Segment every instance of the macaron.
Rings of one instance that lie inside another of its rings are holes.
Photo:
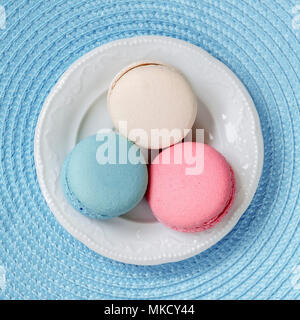
[[[78,211],[89,218],[106,219],[119,216],[129,211],[138,204],[143,197],[146,191],[148,180],[148,174],[144,159],[139,148],[122,136],[117,133],[111,131],[91,136],[79,142],[69,154],[64,163],[61,174],[62,187],[65,195],[70,204]]]
[[[235,194],[235,180],[233,170],[224,157],[219,152],[209,145],[195,142],[183,142],[175,145],[162,151],[154,160],[150,166],[147,199],[155,217],[162,223],[175,230],[185,232],[196,232],[205,230],[211,228],[222,220],[228,213],[233,205]]]
[[[143,61],[145,62],[137,62],[126,67],[117,74],[110,85],[107,97],[108,108],[115,127],[120,133],[141,147],[153,149],[165,148],[182,140],[188,133],[192,127],[195,120],[197,109],[197,100],[192,88],[186,78],[177,70],[173,67],[159,62]]]

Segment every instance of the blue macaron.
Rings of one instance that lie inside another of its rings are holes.
[[[146,164],[139,148],[124,137],[115,132],[111,131],[91,136],[79,142],[69,154],[64,163],[61,174],[63,190],[66,197],[72,206],[82,214],[92,218],[102,219],[106,219],[119,216],[129,211],[137,205],[143,197],[147,189],[148,175]]]

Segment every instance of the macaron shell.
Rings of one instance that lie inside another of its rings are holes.
[[[196,98],[190,85],[186,79],[176,70],[168,66],[155,63],[142,64],[130,66],[128,71],[125,70],[122,75],[118,75],[116,80],[113,81],[108,95],[108,105],[110,114],[115,126],[121,134],[127,137],[138,145],[147,148],[163,148],[182,140],[187,133],[183,129],[190,129],[195,120],[197,109],[197,103]],[[164,142],[157,137],[149,139],[151,129],[168,129],[170,132],[175,128],[179,130],[179,135],[171,136],[171,141]],[[132,131],[135,129],[143,129],[147,135],[141,136],[136,140]],[[119,125],[119,121],[126,121],[128,125],[126,129]]]
[[[65,195],[73,207],[84,215],[94,218],[99,218],[104,219],[114,217],[127,212],[137,205],[144,195],[146,191],[148,179],[147,166],[143,163],[137,164],[133,164],[129,162],[125,164],[118,164],[119,154],[118,146],[116,149],[116,163],[99,164],[97,160],[97,150],[102,144],[94,135],[85,139],[76,145],[65,161],[62,171],[62,182]],[[117,141],[123,140],[128,150],[133,147],[137,153],[139,149],[124,137],[112,132],[111,135],[116,136]]]
[[[179,231],[192,232],[204,230],[211,227],[220,221],[228,212],[234,200],[235,186],[233,171],[223,156],[213,148],[204,144],[198,144],[199,148],[196,148],[196,143],[190,142],[184,142],[176,145],[164,150],[158,155],[150,166],[147,199],[154,214],[159,221],[174,229]],[[204,160],[202,174],[194,175],[187,175],[186,169],[195,166],[190,164],[196,159],[202,159]],[[175,164],[173,160],[179,153],[186,154],[182,164]],[[163,159],[166,155],[170,156],[171,164],[162,164]]]
[[[95,211],[87,207],[85,203],[84,203],[80,200],[78,198],[73,192],[71,188],[70,188],[68,176],[67,171],[68,173],[69,163],[71,158],[72,152],[71,152],[65,160],[61,172],[61,179],[63,191],[66,198],[73,208],[78,211],[82,214],[91,218],[109,219],[111,216],[101,213],[97,210]]]

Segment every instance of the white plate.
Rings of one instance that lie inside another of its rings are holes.
[[[223,64],[198,47],[177,39],[155,36],[145,36],[114,41],[95,49],[78,60],[66,71],[52,90],[45,102],[36,127],[34,146],[37,175],[41,190],[51,210],[57,219],[67,231],[91,249],[107,257],[126,263],[145,265],[152,265],[181,260],[202,252],[224,237],[235,225],[250,203],[256,190],[262,170],[263,158],[263,142],[259,120],[254,104],[243,85],[231,71]],[[98,221],[85,217],[73,209],[64,196],[60,182],[60,170],[66,155],[80,139],[95,133],[101,128],[113,127],[106,106],[106,96],[108,87],[115,74],[126,65],[138,60],[153,60],[169,63],[175,66],[187,77],[199,99],[196,127],[205,129],[205,141],[223,153],[235,171],[237,186],[236,200],[231,211],[218,225],[206,231],[190,234],[173,231],[155,220],[145,200],[136,208],[124,216],[106,221]]]

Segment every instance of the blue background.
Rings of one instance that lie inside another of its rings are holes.
[[[299,81],[300,59],[300,8],[292,13],[297,1],[275,0],[169,1],[82,1],[74,0],[30,1],[0,1],[6,11],[6,28],[0,31],[0,265],[6,269],[6,288],[0,288],[0,297],[7,299],[87,299],[124,298],[145,299],[149,298],[222,299],[298,299],[300,294],[300,271],[296,267],[300,265],[299,234],[300,207],[299,194],[300,168],[300,121],[299,117],[300,85]],[[33,157],[33,142],[36,123],[45,98],[63,72],[77,59],[94,48],[115,39],[148,34],[163,35],[183,39],[203,48],[231,68],[247,87],[256,105],[261,121],[265,147],[265,163],[259,187],[252,203],[232,232],[216,245],[199,255],[178,263],[149,267],[122,264],[96,254],[74,239],[58,224],[46,204],[38,186]]]

